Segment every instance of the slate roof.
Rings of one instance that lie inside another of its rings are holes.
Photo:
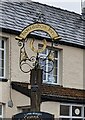
[[[35,22],[36,19],[38,19],[38,14],[41,13],[42,18],[41,18],[43,22],[52,26],[59,34],[62,37],[61,42],[63,41],[64,42],[78,45],[83,46],[85,47],[84,41],[85,39],[85,21],[83,20],[81,15],[76,13],[65,10],[58,8],[57,8],[43,4],[36,2],[30,1],[32,2],[7,2],[5,1],[0,3],[0,28],[4,29],[8,29],[13,30],[19,32],[25,27],[30,24]],[[42,37],[46,36],[45,34],[41,34]],[[33,33],[37,35],[39,34],[35,33]]]

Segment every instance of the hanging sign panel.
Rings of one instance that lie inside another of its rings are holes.
[[[13,120],[54,120],[54,115],[51,114],[46,112],[23,112],[25,113],[20,113],[13,116],[12,119]]]

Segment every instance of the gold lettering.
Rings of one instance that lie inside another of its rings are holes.
[[[54,32],[50,27],[48,30],[53,36]]]
[[[49,34],[49,35],[52,39],[56,38],[55,39],[59,36],[58,34],[53,28],[46,24],[42,23],[34,23],[34,24],[27,26],[21,33],[19,37],[23,38],[21,39],[26,39],[27,35],[32,32],[35,31],[36,31],[38,30],[43,31]]]

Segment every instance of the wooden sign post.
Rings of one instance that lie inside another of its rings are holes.
[[[35,68],[31,70],[31,75],[30,79],[31,87],[31,111],[34,112],[36,111],[37,112],[41,111],[40,110],[41,96],[41,86],[42,78],[43,70],[41,69]]]

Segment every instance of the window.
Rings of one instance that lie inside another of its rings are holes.
[[[72,104],[71,105],[69,104],[68,104],[64,105],[66,104],[61,104],[60,107],[60,120],[85,120],[85,106],[81,105],[76,105]]]
[[[58,74],[59,70],[59,51],[54,49],[55,50],[51,50],[52,59],[53,57],[54,59],[54,64],[52,64],[52,62],[48,60],[49,59],[44,60],[49,53],[50,49],[48,48],[43,52],[39,54],[39,55],[41,59],[40,60],[40,64],[41,64],[43,69],[44,69],[45,72],[43,72],[43,83],[54,84],[58,84],[58,78],[59,80],[58,76],[59,78],[59,72]],[[53,66],[53,71],[52,69]]]
[[[2,38],[0,38],[0,78],[5,78],[5,65],[6,67],[5,62],[5,55],[6,49],[5,40]]]
[[[69,106],[61,105],[60,108],[60,115],[69,116],[70,111],[69,110]]]
[[[3,118],[3,105],[0,104],[0,120]]]

